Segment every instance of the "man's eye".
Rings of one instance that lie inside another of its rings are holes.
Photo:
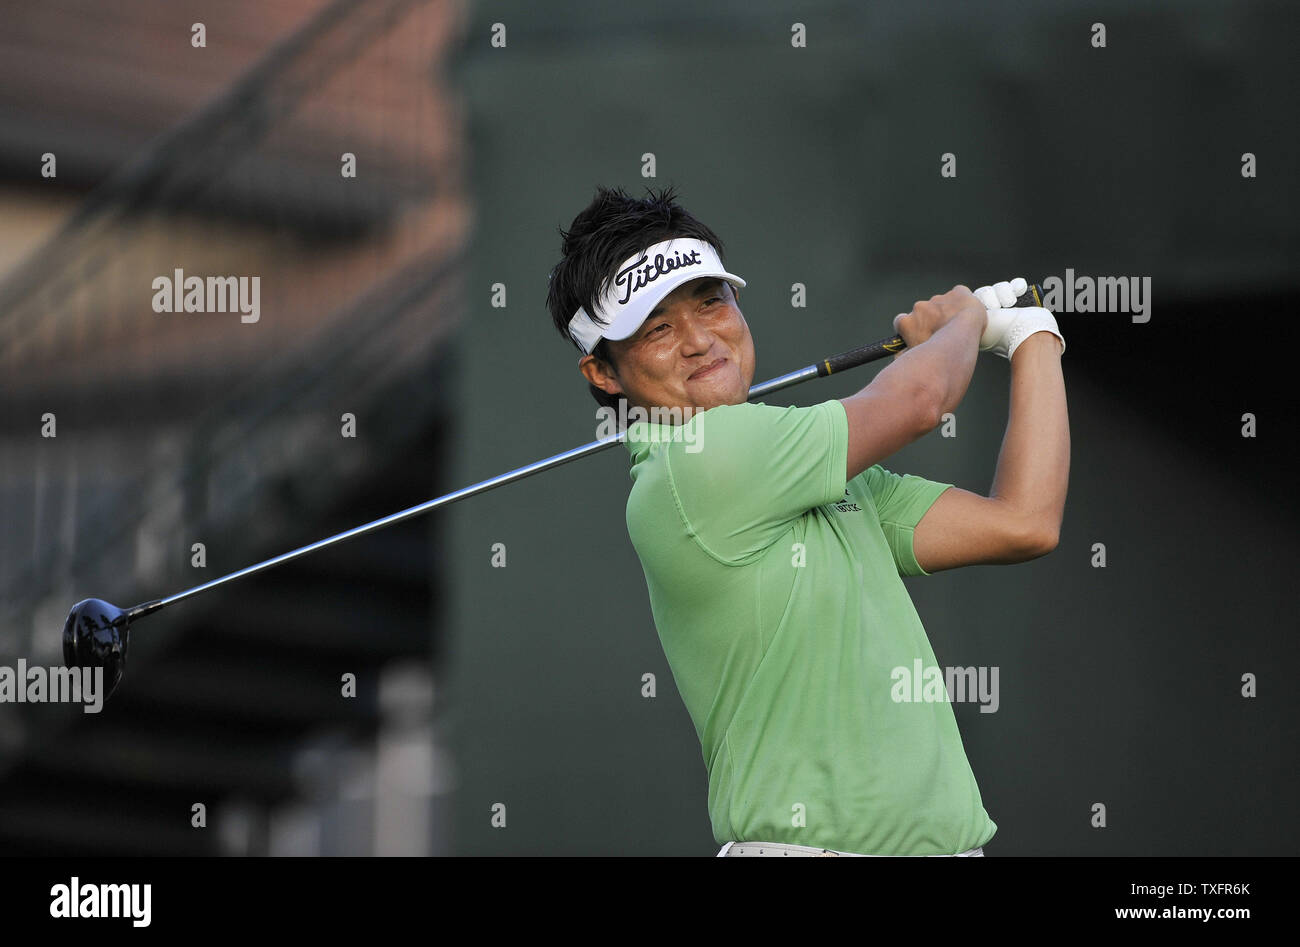
[[[716,296],[710,298],[706,301],[706,305],[712,305],[722,301],[721,297]]]
[[[658,333],[660,329],[669,328],[669,324],[663,323],[651,330],[651,334]]]

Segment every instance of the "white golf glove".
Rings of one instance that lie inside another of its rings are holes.
[[[990,351],[1009,360],[1018,346],[1031,335],[1040,331],[1051,331],[1061,343],[1061,353],[1065,351],[1065,342],[1053,314],[1047,309],[1040,307],[1014,308],[1017,300],[1027,289],[1027,283],[1022,277],[974,289],[974,293],[988,311],[988,323],[979,345],[980,351]]]

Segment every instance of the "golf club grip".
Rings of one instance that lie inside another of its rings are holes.
[[[823,377],[868,363],[881,358],[894,355],[904,350],[907,346],[901,336],[896,335],[835,355],[817,364],[817,376]],[[1040,284],[1030,283],[1016,303],[1014,308],[1027,307],[1041,307],[1045,295]]]

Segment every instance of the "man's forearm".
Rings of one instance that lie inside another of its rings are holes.
[[[991,496],[999,500],[1039,534],[1054,538],[1058,535],[1063,516],[1068,483],[1070,446],[1067,407],[1059,341],[1050,332],[1036,332],[1019,345],[1011,360],[1011,389],[1009,419],[998,461]]]
[[[925,391],[932,402],[936,421],[942,414],[955,410],[968,389],[977,359],[979,340],[986,324],[986,317],[982,310],[972,308],[959,313],[921,344],[905,350],[877,376],[873,383],[898,384]]]

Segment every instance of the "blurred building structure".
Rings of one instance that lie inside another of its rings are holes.
[[[62,663],[58,637],[68,606],[95,596],[123,606],[167,595],[423,499],[441,486],[450,426],[447,341],[460,318],[462,261],[470,230],[459,103],[444,77],[447,55],[460,43],[460,5],[433,0],[285,0],[253,2],[51,0],[0,4],[0,373],[4,393],[0,432],[0,591],[0,662]],[[441,845],[433,814],[440,773],[433,719],[438,603],[437,521],[425,517],[189,600],[137,626],[124,685],[98,717],[52,706],[0,706],[0,853],[429,853]],[[155,312],[153,280],[183,275],[258,277],[261,297],[256,312]],[[206,805],[208,830],[191,827],[191,807]],[[356,675],[356,697],[342,695],[345,674]],[[54,417],[57,437],[40,436],[44,416]],[[206,567],[194,567],[194,543],[203,543]],[[394,830],[391,812],[417,812]]]

